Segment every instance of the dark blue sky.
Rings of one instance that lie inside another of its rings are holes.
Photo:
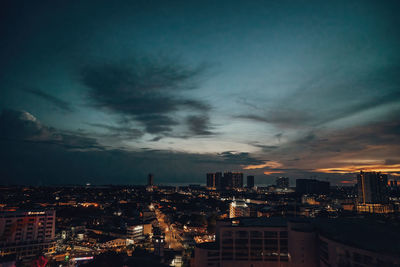
[[[257,183],[270,183],[274,177],[284,175],[294,178],[316,176],[336,183],[354,180],[353,173],[361,169],[400,173],[400,70],[399,1],[247,1],[129,1],[3,1],[1,5],[0,78],[0,178],[2,183],[141,183],[148,172],[154,172],[159,182],[204,182],[205,172],[221,170],[241,170],[248,174],[255,174]]]

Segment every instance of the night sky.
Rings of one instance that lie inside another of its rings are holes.
[[[256,184],[272,183],[277,175],[298,178],[316,177],[337,184],[354,182],[354,173],[360,170],[379,170],[397,175],[400,169],[400,1],[115,1],[23,1],[5,0],[0,3],[0,181],[4,184],[24,183],[37,185],[82,183],[103,184],[145,184],[147,173],[155,173],[155,183],[205,183],[205,172],[233,170],[256,175]]]

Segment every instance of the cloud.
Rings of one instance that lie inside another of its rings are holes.
[[[254,146],[262,149],[262,151],[267,153],[277,149],[279,148],[279,146],[271,145],[264,145],[256,143],[255,144],[251,144]]]
[[[88,123],[88,125],[98,128],[107,130],[108,132],[109,133],[103,135],[103,136],[112,138],[116,138],[120,139],[125,140],[137,139],[143,136],[143,132],[141,130],[126,126],[123,127],[119,126],[113,126],[105,124],[97,123]]]
[[[234,117],[241,119],[245,119],[263,123],[274,124],[278,126],[283,128],[290,127],[298,127],[303,126],[304,122],[309,121],[313,118],[308,114],[304,111],[302,111],[291,109],[287,109],[281,108],[278,110],[273,110],[269,111],[264,115],[248,114],[238,115]]]
[[[67,132],[61,132],[53,128],[44,125],[31,114],[25,111],[20,111],[5,109],[0,115],[0,139],[2,140],[14,142],[23,142],[42,143],[58,145],[71,149],[101,149],[102,147],[97,143],[96,139],[75,133]]]
[[[242,168],[246,170],[257,169],[261,169],[270,168],[274,169],[282,167],[282,164],[276,161],[268,161],[262,164],[252,165],[249,165]]]
[[[295,175],[302,170],[306,173],[316,173],[320,175],[347,175],[363,169],[380,171],[397,174],[400,157],[398,152],[400,148],[399,140],[400,136],[399,108],[400,92],[399,64],[395,59],[391,65],[376,64],[375,66],[363,67],[363,71],[353,71],[339,68],[330,72],[323,73],[310,81],[300,85],[286,97],[280,98],[261,112],[253,113],[249,112],[233,116],[240,119],[246,119],[271,125],[275,131],[284,132],[285,135],[276,136],[279,140],[279,147],[269,149],[270,144],[259,144],[253,145],[262,149],[257,156],[275,160],[283,164],[282,168],[278,168],[273,170]],[[366,160],[374,162],[366,164]]]
[[[187,124],[189,127],[189,129],[193,134],[198,135],[212,135],[211,128],[209,124],[209,117],[205,115],[197,116],[193,116],[195,115],[187,117]]]
[[[191,99],[193,100],[191,100],[185,99],[187,100],[182,100],[180,104],[184,107],[186,106],[187,107],[193,110],[202,111],[204,111],[205,112],[210,110],[211,108],[209,104],[199,101]]]
[[[145,126],[146,133],[147,132],[153,134],[159,134],[163,133],[170,132],[172,131],[172,127],[177,125],[180,123],[168,116],[159,114],[141,114],[143,115],[136,116],[136,120],[142,122]]]
[[[23,90],[35,96],[43,99],[47,101],[55,106],[60,109],[66,111],[70,112],[74,110],[72,108],[70,104],[70,103],[58,98],[43,91],[38,89],[31,89],[27,88]]]
[[[224,152],[218,153],[217,152],[217,157],[221,158],[224,162],[229,162],[230,164],[237,165],[243,165],[258,164],[262,164],[265,160],[256,159],[256,158],[251,156],[250,153],[245,152],[225,151]]]
[[[353,127],[344,129],[315,129],[311,132],[307,132],[301,136],[282,144],[276,149],[268,151],[263,150],[263,155],[268,158],[272,158],[277,161],[283,164],[283,168],[274,170],[279,170],[291,168],[302,169],[305,171],[319,173],[341,174],[352,173],[362,170],[379,171],[391,173],[395,173],[399,172],[399,167],[400,157],[398,153],[400,149],[400,145],[398,141],[400,137],[400,122],[394,118],[400,116],[399,112],[394,112],[387,120]]]
[[[263,174],[267,175],[278,174],[282,173],[285,171],[273,170],[267,170],[269,171],[264,171]]]
[[[400,164],[381,164],[379,165],[356,165],[342,166],[338,168],[325,168],[317,169],[313,170],[316,172],[331,173],[338,173],[342,174],[347,173],[357,173],[361,171],[369,172],[373,172],[396,173],[400,174]]]
[[[349,67],[340,66],[337,62],[325,70],[321,70],[313,75],[311,79],[302,81],[295,88],[286,88],[287,94],[283,97],[275,99],[271,104],[260,110],[258,108],[255,113],[250,112],[234,115],[234,118],[250,120],[259,123],[264,123],[273,125],[280,129],[294,129],[303,128],[308,129],[322,127],[330,123],[364,113],[370,110],[380,108],[390,110],[394,104],[398,103],[400,99],[400,76],[398,75],[400,71],[400,62],[396,59],[390,64],[377,64],[373,66],[364,67],[363,71]],[[257,107],[256,102],[251,104]],[[257,99],[258,102],[263,99]]]
[[[280,146],[263,155],[256,156],[246,152],[227,151],[215,154],[202,154],[145,149],[134,150],[118,149],[103,146],[93,137],[76,133],[63,131],[46,126],[30,113],[24,111],[4,110],[0,115],[0,162],[8,168],[0,168],[0,176],[8,182],[23,183],[34,183],[40,180],[46,184],[53,183],[59,184],[91,182],[95,184],[107,183],[111,180],[115,183],[145,183],[146,172],[154,172],[159,182],[187,182],[187,177],[191,177],[190,181],[204,183],[205,173],[220,170],[242,170],[247,174],[256,175],[259,183],[269,180],[273,181],[275,175],[283,174],[293,178],[306,178],[316,174],[321,179],[329,179],[332,183],[354,179],[347,171],[358,171],[360,167],[365,170],[379,170],[397,174],[400,160],[398,156],[399,146],[397,142],[399,133],[399,123],[390,121],[350,129],[346,132],[332,132],[321,141],[319,132],[313,133],[314,138],[305,138],[309,142],[303,144],[296,141]],[[102,124],[91,124],[91,126],[103,129],[113,134],[127,135],[133,130],[135,139],[141,134],[128,127],[124,128]],[[380,136],[373,148],[367,145],[363,146],[357,155],[352,149],[345,149],[347,143],[352,143],[359,139],[362,144],[376,133]],[[327,148],[342,145],[340,154]],[[367,159],[374,156],[385,157],[383,161]],[[266,160],[267,156],[275,160]],[[290,162],[295,164],[289,168]],[[386,148],[391,144],[391,149]]]
[[[69,184],[90,182],[94,184],[109,184],[111,180],[113,184],[141,184],[146,182],[145,178],[148,172],[156,173],[156,182],[188,182],[188,176],[191,182],[205,183],[206,172],[218,170],[239,170],[241,165],[258,164],[265,162],[252,157],[249,153],[243,152],[226,151],[218,154],[202,154],[146,149],[139,149],[131,150],[119,148],[107,147],[99,143],[100,134],[95,133],[91,136],[72,132],[64,131],[46,126],[30,113],[25,111],[3,110],[0,116],[0,163],[8,168],[0,168],[1,183],[6,184],[14,183],[19,184]],[[138,138],[141,133],[129,127],[124,128],[98,123],[89,126],[103,129],[112,134],[127,136],[133,134],[132,138]]]
[[[81,72],[81,81],[88,89],[89,100],[93,106],[119,115],[126,120],[133,120],[141,123],[147,133],[161,135],[170,135],[174,127],[186,123],[194,135],[209,135],[209,122],[207,112],[211,109],[208,104],[198,100],[183,96],[183,92],[197,88],[200,78],[204,72],[205,66],[190,67],[174,62],[169,59],[143,58],[141,59],[134,59],[128,63],[111,63],[87,65]],[[183,121],[178,120],[177,112],[195,113],[192,118]]]

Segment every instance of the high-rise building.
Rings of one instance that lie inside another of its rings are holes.
[[[231,187],[236,188],[242,188],[243,186],[243,173],[239,172],[233,172],[233,186]]]
[[[150,173],[148,175],[147,185],[149,186],[153,186],[154,184],[154,175]]]
[[[388,199],[387,190],[388,179],[387,175],[375,172],[361,172],[357,176],[358,201],[358,203],[364,203],[362,204],[371,203],[378,203],[382,204],[387,203]]]
[[[250,188],[254,188],[254,176],[247,176],[247,187]]]
[[[378,172],[361,172],[357,176],[357,187],[358,191],[357,206],[357,210],[361,212],[380,213],[388,213],[392,211],[391,207],[388,204],[388,178],[386,174],[382,174]]]
[[[239,172],[225,172],[222,181],[223,181],[222,186],[222,187],[227,188],[242,188],[243,186],[243,173]]]
[[[40,211],[34,210],[32,211],[12,211],[0,212],[0,256],[3,256],[11,254],[16,254],[18,259],[27,260],[31,259],[42,253],[44,254],[55,252],[55,244],[54,240],[55,234],[55,226],[56,216],[54,210],[50,210]]]
[[[250,209],[244,200],[234,200],[230,203],[230,207],[229,218],[243,217],[247,217],[250,216]]]
[[[207,173],[206,178],[206,184],[208,188],[215,188],[217,187],[216,178],[216,173]]]
[[[284,189],[290,188],[289,187],[289,178],[287,177],[278,177],[276,180],[276,184],[277,188]]]
[[[217,189],[221,189],[222,187],[222,179],[223,177],[222,172],[216,172],[215,175],[215,179],[216,187]]]
[[[296,192],[302,194],[325,194],[329,193],[330,189],[330,183],[326,181],[321,181],[314,179],[296,179]]]
[[[225,172],[223,176],[221,172],[218,172],[214,173],[207,173],[206,178],[207,176],[207,187],[221,189],[225,189],[242,188],[243,186],[243,173],[239,172]]]

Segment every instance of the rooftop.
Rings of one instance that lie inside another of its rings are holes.
[[[321,235],[333,240],[339,242],[352,246],[365,249],[370,251],[381,252],[398,255],[400,252],[400,226],[381,221],[371,219],[351,218],[342,218],[340,219],[315,219],[314,223],[318,229]]]
[[[261,227],[286,227],[287,225],[287,220],[286,218],[278,217],[272,217],[268,218],[264,217],[243,217],[239,218],[234,218],[222,220],[226,222],[231,222],[233,226],[248,227],[254,227],[256,226]]]
[[[205,242],[203,243],[202,243],[195,245],[199,248],[211,250],[217,250],[218,248],[218,244],[215,242]]]
[[[307,224],[300,226],[293,226],[296,230],[307,231],[317,231],[322,236],[335,241],[351,246],[371,251],[398,255],[400,252],[400,226],[390,222],[364,218],[340,218],[336,219],[320,218],[313,219],[303,218],[292,218],[272,217],[268,218],[262,217],[257,218],[243,217],[222,220],[222,222],[231,222],[226,225],[222,224],[221,227],[286,227],[288,221]]]

